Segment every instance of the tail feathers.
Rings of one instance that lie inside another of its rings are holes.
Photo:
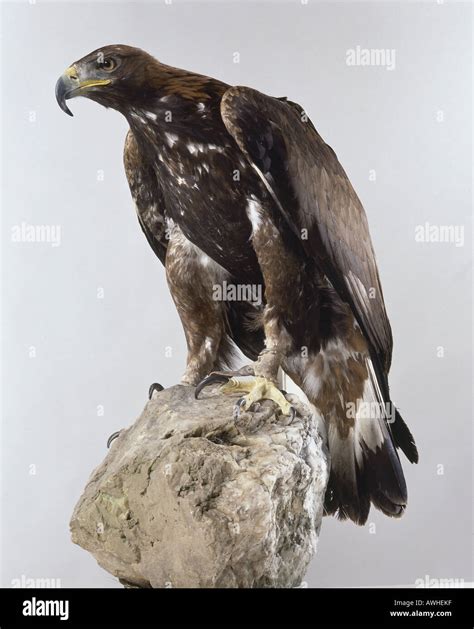
[[[364,477],[367,491],[374,506],[388,516],[401,517],[407,505],[407,487],[399,459],[388,431],[381,444],[374,451],[364,446],[364,453],[362,467],[362,473]]]
[[[363,399],[359,400],[355,416],[350,423],[347,417],[335,417],[329,418],[328,432],[329,450],[331,454],[331,473],[326,502],[326,511],[343,519],[349,518],[360,525],[366,522],[371,504],[388,516],[401,517],[407,505],[407,488],[401,464],[395,446],[399,445],[409,458],[416,460],[416,448],[412,436],[398,413],[393,423],[388,424],[388,408],[393,408],[391,404],[385,405],[370,361],[368,361],[368,376],[364,384]],[[396,427],[394,436],[390,427]]]
[[[398,410],[395,410],[395,420],[390,426],[392,436],[397,447],[400,448],[407,458],[412,463],[418,463],[419,458],[417,449],[414,438],[408,427],[402,418]]]
[[[331,464],[331,471],[325,499],[325,512],[343,519],[349,519],[361,525],[367,521],[371,504],[388,516],[399,517],[403,514],[407,504],[407,488],[397,449],[400,448],[411,462],[418,462],[418,455],[413,436],[390,400],[386,375],[376,370],[358,326],[354,325],[342,336],[332,338],[320,347],[318,354],[311,354],[304,360],[296,356],[286,361],[285,368],[301,387],[309,400],[318,410],[325,421]]]
[[[329,515],[335,515],[342,520],[349,519],[361,525],[366,522],[370,509],[370,499],[364,484],[364,477],[358,473],[358,467],[356,462],[353,431],[345,438],[341,438],[335,425],[328,423],[328,444],[331,457],[331,471],[325,498],[325,512]]]
[[[358,426],[350,429],[347,435],[341,437],[336,426],[328,430],[329,449],[331,453],[331,471],[325,503],[326,514],[336,515],[340,519],[349,519],[362,526],[367,520],[371,504],[388,516],[399,517],[403,514],[407,503],[407,489],[400,462],[387,429],[380,421],[372,418],[370,427],[367,431],[369,420],[362,420]]]

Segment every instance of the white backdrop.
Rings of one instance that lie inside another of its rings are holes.
[[[59,579],[64,587],[114,587],[117,582],[69,540],[68,523],[73,507],[92,469],[104,458],[106,436],[129,423],[142,411],[149,383],[176,384],[184,367],[185,347],[180,324],[167,289],[163,270],[138,226],[122,167],[122,149],[127,127],[120,115],[81,98],[72,102],[73,120],[58,109],[54,97],[54,81],[71,62],[103,44],[122,43],[140,46],[164,62],[211,75],[233,84],[245,84],[277,96],[287,95],[305,107],[322,136],[335,149],[367,211],[395,339],[391,386],[393,397],[418,440],[420,465],[405,467],[409,490],[409,509],[399,522],[372,512],[365,528],[325,518],[318,553],[306,577],[309,586],[352,586],[410,584],[427,577],[471,580],[472,481],[471,476],[471,200],[472,96],[470,87],[472,18],[470,3],[375,3],[266,2],[46,3],[2,3],[2,185],[3,315],[2,526],[2,586],[8,587],[22,577]],[[358,47],[388,51],[385,65],[348,65]],[[449,242],[419,241],[416,228],[448,226],[454,235]],[[24,242],[27,225],[47,227],[50,242]]]

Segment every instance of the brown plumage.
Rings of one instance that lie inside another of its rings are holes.
[[[270,97],[250,88],[232,87],[211,78],[161,64],[143,51],[125,46],[108,46],[91,53],[73,65],[56,84],[59,105],[70,114],[65,100],[80,94],[123,113],[130,125],[124,152],[125,167],[141,227],[155,253],[165,265],[169,287],[182,322],[188,346],[188,357],[183,382],[195,384],[211,371],[230,363],[234,345],[255,362],[255,376],[275,381],[279,366],[299,385],[325,420],[332,465],[326,504],[327,512],[364,524],[372,503],[388,515],[400,516],[406,507],[406,486],[397,451],[400,447],[412,463],[418,459],[413,437],[390,400],[388,377],[392,352],[392,337],[365,212],[333,150],[325,144],[300,106],[285,99]],[[251,286],[262,300],[247,295],[234,299],[216,298],[216,288]]]

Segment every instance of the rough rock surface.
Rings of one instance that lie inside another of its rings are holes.
[[[116,439],[102,464],[94,471],[73,513],[71,527],[73,541],[92,553],[100,565],[127,585],[142,587],[290,587],[299,586],[315,549],[321,523],[323,503],[328,474],[327,457],[310,410],[292,397],[299,414],[290,425],[288,418],[275,411],[273,403],[265,401],[256,412],[244,412],[238,420],[232,415],[237,396],[223,395],[215,389],[207,389],[200,400],[195,400],[193,387],[177,385],[154,395],[137,421]]]

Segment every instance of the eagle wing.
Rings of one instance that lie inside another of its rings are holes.
[[[311,400],[323,411],[328,421],[328,441],[331,454],[331,474],[326,497],[326,511],[362,523],[366,522],[371,502],[386,514],[399,517],[406,506],[406,486],[399,458],[394,446],[400,447],[412,462],[419,460],[414,439],[397,410],[388,424],[387,406],[390,402],[388,380],[392,351],[392,337],[365,211],[335,153],[322,139],[300,106],[285,99],[272,98],[247,87],[232,87],[226,91],[221,101],[221,113],[225,126],[260,177],[289,227],[299,239],[306,254],[327,278],[341,299],[348,304],[359,327],[353,329],[353,334],[363,334],[370,357],[364,358],[362,352],[355,360],[340,353],[333,378],[321,385],[322,375],[318,375],[318,383],[326,393]],[[357,412],[352,426],[347,417],[347,402],[358,404],[362,395],[363,402],[385,408],[379,416],[365,419],[362,412]],[[337,380],[342,368],[349,374],[353,388],[348,389],[345,379]],[[320,350],[327,359],[334,348],[328,345]],[[308,365],[302,380],[303,388],[311,373]],[[348,343],[348,352],[356,350]],[[337,339],[347,344],[349,338]]]
[[[272,98],[248,87],[232,87],[226,91],[221,102],[221,114],[226,127],[261,178],[293,231],[297,234],[308,256],[316,261],[342,299],[348,303],[369,345],[371,354],[384,386],[391,361],[392,337],[365,211],[335,153],[322,139],[300,106],[285,99]]]
[[[135,203],[139,223],[151,247],[164,266],[168,242],[166,235],[166,227],[164,215],[164,200],[161,188],[153,168],[143,157],[133,134],[130,129],[126,137],[124,149],[124,166],[132,197]]]

